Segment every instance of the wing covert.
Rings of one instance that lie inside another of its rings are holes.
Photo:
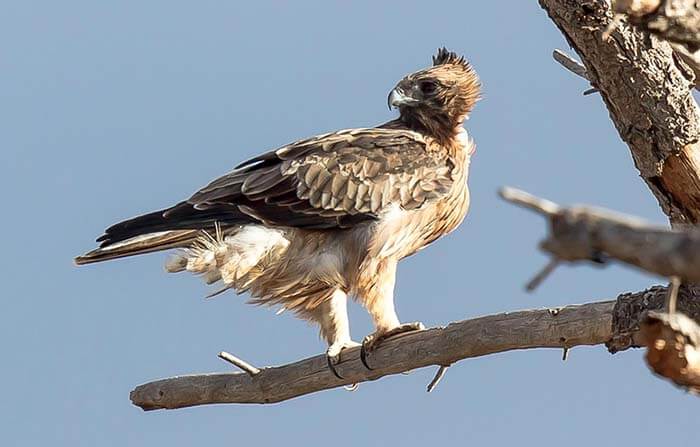
[[[419,133],[398,129],[371,128],[340,131],[299,141],[262,155],[242,164],[232,172],[212,182],[193,195],[188,201],[196,209],[201,210],[222,205],[237,206],[239,210],[254,219],[269,225],[322,229],[350,227],[360,222],[376,219],[387,206],[397,204],[406,209],[415,209],[447,193],[452,186],[454,165],[443,148],[426,140]]]

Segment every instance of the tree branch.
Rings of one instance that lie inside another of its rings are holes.
[[[366,370],[359,358],[359,347],[344,351],[342,361],[336,368],[346,380],[340,380],[329,370],[325,356],[321,355],[283,366],[263,368],[254,376],[244,373],[217,373],[179,376],[148,383],[138,387],[130,393],[132,402],[145,410],[170,409],[217,403],[274,403],[319,391],[371,380],[431,365],[449,365],[459,360],[513,350],[537,348],[571,348],[575,346],[605,344],[612,353],[639,345],[637,334],[642,315],[649,309],[664,309],[665,287],[655,287],[642,292],[621,295],[619,300],[568,306],[556,309],[530,310],[498,314],[452,323],[447,326],[407,334],[389,340],[372,353],[373,371]],[[700,306],[688,298],[688,293],[681,290],[678,306],[689,315],[700,318]]]
[[[280,367],[263,368],[254,378],[244,373],[233,373],[193,375],[169,378],[139,386],[131,394],[131,401],[145,410],[164,408],[168,409],[215,403],[271,403],[283,401],[294,397],[344,385],[366,381],[431,365],[448,365],[462,359],[517,349],[549,347],[555,348],[600,344],[609,340],[611,335],[614,301],[575,306],[568,306],[555,312],[544,309],[505,313],[453,323],[443,328],[434,328],[388,340],[372,353],[372,370],[366,370],[359,357],[359,347],[342,352],[345,359],[335,368],[345,380],[338,379],[328,368],[325,354]]]
[[[696,228],[689,228],[685,230],[673,230],[650,225],[639,219],[610,211],[583,206],[573,207],[564,207],[513,188],[502,188],[501,195],[504,199],[537,212],[548,219],[550,231],[547,238],[539,244],[543,250],[553,255],[555,259],[572,262],[579,261],[587,261],[602,262],[610,258],[616,259],[625,263],[665,277],[678,277],[687,282],[700,282],[700,231]]]

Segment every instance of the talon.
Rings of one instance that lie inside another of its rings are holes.
[[[361,346],[360,355],[360,359],[365,368],[371,371],[373,368],[369,366],[368,362],[367,361],[367,355],[369,350],[370,350],[368,345],[369,345],[372,335],[368,335],[368,336],[364,338]]]
[[[345,378],[340,375],[335,367],[335,365],[339,364],[341,360],[341,354],[344,349],[358,346],[359,344],[350,340],[345,342],[338,342],[331,344],[326,352],[326,357],[328,366],[331,371],[337,378],[341,380],[345,380]]]
[[[403,333],[416,331],[425,330],[425,326],[420,322],[413,322],[402,324],[385,332],[376,332],[365,337],[362,343],[360,353],[360,359],[364,366],[369,370],[373,370],[375,368],[370,367],[367,361],[367,355],[374,351],[381,342],[387,339]]]
[[[337,372],[337,371],[334,365],[332,357],[327,355],[327,358],[326,356],[328,366],[331,371],[338,379],[343,380],[345,379]]]

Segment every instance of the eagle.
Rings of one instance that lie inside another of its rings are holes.
[[[480,80],[466,59],[442,47],[432,59],[433,65],[403,77],[388,95],[389,108],[398,108],[399,117],[376,127],[347,129],[303,139],[250,159],[173,206],[126,220],[107,228],[97,240],[99,247],[74,259],[80,265],[168,249],[177,249],[165,265],[168,272],[188,271],[202,276],[207,284],[220,283],[217,293],[231,289],[239,293],[249,292],[253,304],[279,307],[320,326],[320,334],[328,344],[327,358],[334,375],[343,349],[360,345],[351,339],[347,310],[347,297],[354,297],[369,312],[376,330],[362,341],[361,357],[367,368],[367,355],[389,336],[424,328],[420,323],[401,324],[394,307],[394,289],[398,262],[454,230],[464,220],[469,206],[468,169],[476,146],[463,125],[480,96]]]

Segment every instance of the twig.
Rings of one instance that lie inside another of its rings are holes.
[[[441,365],[438,369],[434,377],[428,385],[427,388],[427,392],[429,393],[433,391],[434,389],[439,383],[444,376],[449,366],[447,366]]]
[[[527,208],[547,216],[552,216],[560,212],[560,206],[551,201],[537,197],[529,193],[515,188],[507,187],[502,187],[499,192],[500,196],[505,200],[525,208]]]
[[[525,286],[526,291],[531,292],[535,290],[560,264],[560,260],[554,256]]]
[[[248,374],[252,377],[260,373],[261,370],[227,352],[223,351],[218,354],[218,357],[232,364],[242,370]]]
[[[676,313],[677,305],[677,297],[681,282],[677,276],[673,276],[670,278],[670,282],[668,290],[667,297],[665,304],[666,312],[672,315]]]
[[[554,49],[552,55],[552,56],[556,62],[572,73],[590,82],[590,79],[585,66],[573,58],[563,51],[558,49]]]
[[[554,60],[564,67],[566,69],[576,75],[588,81],[593,85],[586,69],[582,64],[561,50],[555,49],[552,54]],[[584,97],[599,91],[597,87],[594,86],[588,89],[583,92]]]

